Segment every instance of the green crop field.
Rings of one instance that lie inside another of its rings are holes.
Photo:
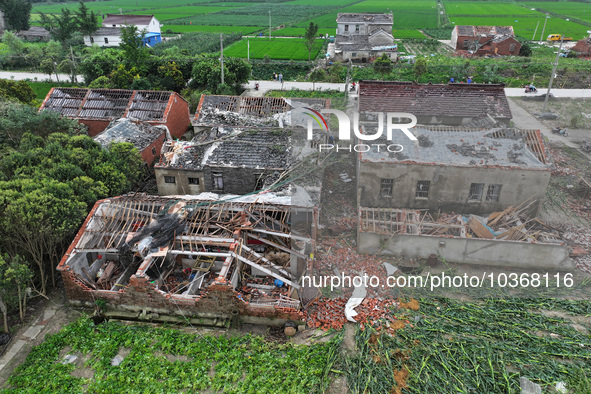
[[[138,11],[154,9],[161,9],[165,5],[170,7],[201,3],[209,3],[211,0],[190,0],[190,2],[186,0],[168,0],[165,4],[160,0],[141,0],[141,5],[135,0],[108,0],[106,1],[99,1],[85,2],[85,5],[92,11],[105,13],[119,13],[119,8],[122,8],[123,13],[129,13],[132,11]],[[34,3],[32,11],[34,13],[42,12],[47,13],[60,13],[62,8],[78,9],[80,2],[65,2],[63,3]]]
[[[272,31],[272,36],[281,37],[303,37],[306,29],[302,27],[303,28],[285,28],[274,31]],[[336,32],[336,28],[319,28],[318,35],[324,35],[328,34],[330,36],[334,36]],[[268,30],[266,31],[267,35],[268,35]]]
[[[503,26],[513,26],[516,35],[521,36],[531,40],[535,30],[537,22],[540,22],[538,28],[535,39],[539,39],[544,22],[545,16],[539,18],[523,17],[519,18],[513,17],[450,17],[450,20],[457,25]],[[554,33],[558,33],[573,37],[576,40],[588,35],[586,32],[590,28],[579,24],[556,18],[548,18],[546,28],[544,34],[545,38],[549,34]]]
[[[146,15],[154,15],[160,21],[164,21],[186,17],[187,15],[196,14],[208,14],[222,11],[233,8],[237,8],[237,6],[182,6],[180,7],[174,7],[154,9],[134,12],[135,14]]]
[[[525,4],[532,8],[537,8],[546,11],[551,12],[573,18],[577,18],[584,21],[591,22],[591,3],[567,2],[561,2],[557,3],[551,2],[529,2]]]
[[[392,33],[395,39],[399,39],[418,38],[427,38],[424,34],[417,30],[407,29],[393,29]]]
[[[342,9],[340,12],[364,12],[387,13],[392,11],[394,16],[393,28],[422,28],[437,27],[437,3],[433,0],[423,0],[407,1],[397,0],[393,1],[385,0],[367,0]]]
[[[483,16],[510,16],[533,15],[539,14],[535,11],[532,11],[530,8],[512,4],[496,2],[485,2],[481,1],[477,2],[461,1],[445,1],[444,4],[446,14],[450,16],[472,16],[476,15]]]
[[[170,29],[175,33],[200,32],[211,32],[234,33],[241,33],[244,35],[252,34],[257,31],[263,29],[259,27],[247,26],[213,26],[191,25],[171,25],[165,24],[162,28],[162,32],[165,32]]]
[[[278,38],[270,40],[267,38],[255,38],[249,40],[242,40],[233,44],[224,50],[224,55],[231,57],[247,58],[248,45],[248,41],[250,42],[250,58],[257,59],[261,59],[268,55],[271,59],[290,60],[308,60],[308,50],[303,39],[284,39]],[[316,57],[323,43],[323,40],[317,40],[312,51],[312,60]]]

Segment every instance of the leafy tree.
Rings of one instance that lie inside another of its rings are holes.
[[[46,111],[38,112],[37,109],[28,105],[12,102],[0,101],[0,149],[7,147],[15,149],[19,147],[23,135],[28,132],[34,133],[36,135],[45,138],[53,133],[65,133],[71,135],[79,134],[85,132],[85,127],[74,120],[67,118],[60,117],[57,113],[50,111]]]
[[[33,101],[36,97],[35,93],[31,87],[24,81],[14,81],[10,80],[0,79],[0,97],[7,99],[14,99],[27,104]]]
[[[42,26],[48,30],[53,38],[63,44],[67,41],[78,28],[78,21],[74,14],[70,9],[66,8],[61,10],[61,14],[54,15],[50,15],[40,12],[40,22]]]
[[[519,56],[528,57],[532,56],[532,52],[530,44],[526,42],[522,42],[521,45],[520,51],[519,52]]]
[[[88,54],[84,56],[79,67],[79,71],[84,77],[87,84],[102,76],[109,75],[112,71],[116,69],[119,64],[123,63],[123,54],[119,49],[109,48],[102,50],[96,45],[84,49]]]
[[[321,68],[317,68],[312,71],[312,72],[309,77],[309,80],[312,81],[313,85],[313,90],[315,90],[315,83],[321,81],[326,80],[327,76],[325,71]]]
[[[112,88],[111,81],[108,76],[100,76],[94,80],[89,84],[88,85],[89,88],[94,89],[108,89]]]
[[[128,67],[134,67],[138,70],[144,70],[148,68],[146,62],[150,55],[146,46],[144,46],[143,39],[146,32],[144,31],[140,32],[136,25],[130,25],[122,28],[121,31],[121,42],[119,46],[124,52],[124,60]]]
[[[427,72],[427,60],[424,58],[421,57],[417,58],[413,67],[413,71],[415,75],[417,80],[423,75]]]
[[[344,75],[345,73],[345,69],[342,65],[338,64],[334,64],[328,71],[328,76],[331,83],[339,83],[344,81],[343,73]]]
[[[69,74],[72,83],[76,83],[77,75],[77,69],[76,65],[71,59],[67,58],[67,59],[62,60],[57,67],[58,71],[65,74]]]
[[[139,76],[135,67],[133,67],[129,70],[126,69],[125,65],[121,64],[108,76],[111,82],[111,86],[115,88],[124,89],[129,89],[134,80],[135,79],[139,79]]]
[[[318,34],[319,27],[316,23],[310,22],[309,26],[306,27],[305,32],[304,39],[305,37],[306,47],[308,48],[309,54],[309,62],[311,59],[311,52],[315,41]]]
[[[176,92],[180,92],[184,87],[186,82],[184,78],[182,73],[175,62],[166,62],[158,68],[158,73],[161,78],[161,87],[166,90],[173,90]]]
[[[81,1],[80,1],[78,10],[75,12],[79,29],[82,34],[87,36],[91,35],[98,30],[98,20],[97,16],[93,11],[89,11],[88,7]]]
[[[221,66],[218,58],[202,57],[195,60],[192,75],[191,88],[205,88],[211,91],[218,92],[218,87],[221,83]],[[224,60],[224,83],[229,86],[234,86],[234,89],[238,89],[241,84],[247,82],[250,74],[251,66],[245,61],[241,59],[228,58]]]
[[[5,19],[8,30],[26,30],[30,28],[29,22],[32,5],[29,1],[23,0],[0,0],[0,7],[4,12]]]
[[[390,74],[393,68],[392,63],[390,59],[386,53],[383,53],[380,57],[375,60],[373,66],[376,71],[382,75],[382,80],[384,79],[385,75]]]
[[[21,321],[24,321],[24,317],[26,309],[27,292],[26,291],[27,286],[33,275],[28,262],[22,257],[18,255],[12,258],[7,255],[3,258],[0,254],[0,283],[4,282],[3,284],[13,290],[16,288],[16,297],[19,309],[19,316]]]

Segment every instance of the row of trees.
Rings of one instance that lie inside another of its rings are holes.
[[[32,8],[32,4],[26,0],[0,0],[0,8],[4,13],[7,30],[14,30],[16,31],[29,29],[30,12]]]
[[[54,270],[56,266],[93,204],[99,199],[136,190],[144,177],[144,164],[138,151],[131,143],[114,144],[106,151],[91,138],[83,134],[85,129],[76,122],[48,111],[38,112],[34,107],[11,101],[0,101],[0,148],[4,153],[0,158],[0,311],[7,312],[11,307],[24,312],[25,288],[31,288],[33,292],[46,293],[50,279],[55,284]]]
[[[43,27],[49,31],[53,39],[63,44],[67,42],[77,31],[82,35],[90,35],[98,30],[98,18],[94,11],[89,11],[88,7],[80,0],[78,9],[74,11],[67,8],[61,10],[61,14],[50,14],[40,13],[40,22]]]

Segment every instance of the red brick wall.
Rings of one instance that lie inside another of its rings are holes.
[[[87,126],[88,128],[88,136],[93,137],[105,130],[110,123],[112,121],[108,120],[97,120],[81,119],[77,119],[79,123],[81,123]]]
[[[167,126],[173,138],[181,138],[191,124],[190,119],[188,102],[179,95],[175,93],[170,96],[170,97],[165,116],[166,121],[164,123],[160,122],[153,122],[153,124],[162,124]]]
[[[155,160],[159,157],[163,143],[165,139],[165,134],[164,131],[158,139],[157,139],[150,145],[143,150],[142,149],[141,155],[144,162],[151,166],[152,166]],[[151,151],[155,148],[156,154]]]

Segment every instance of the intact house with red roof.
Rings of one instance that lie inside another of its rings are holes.
[[[105,130],[112,121],[122,118],[128,118],[141,121],[153,125],[162,125],[167,127],[172,138],[179,138],[183,136],[191,124],[190,119],[188,102],[177,93],[169,91],[142,91],[115,89],[92,89],[55,87],[51,89],[38,111],[52,111],[57,112],[63,116],[74,119],[88,127],[88,135],[93,137]]]
[[[481,56],[491,55],[518,56],[521,48],[521,43],[515,39],[515,35],[512,26],[458,26],[456,25],[452,31],[451,38],[451,46],[459,53],[468,55]]]

